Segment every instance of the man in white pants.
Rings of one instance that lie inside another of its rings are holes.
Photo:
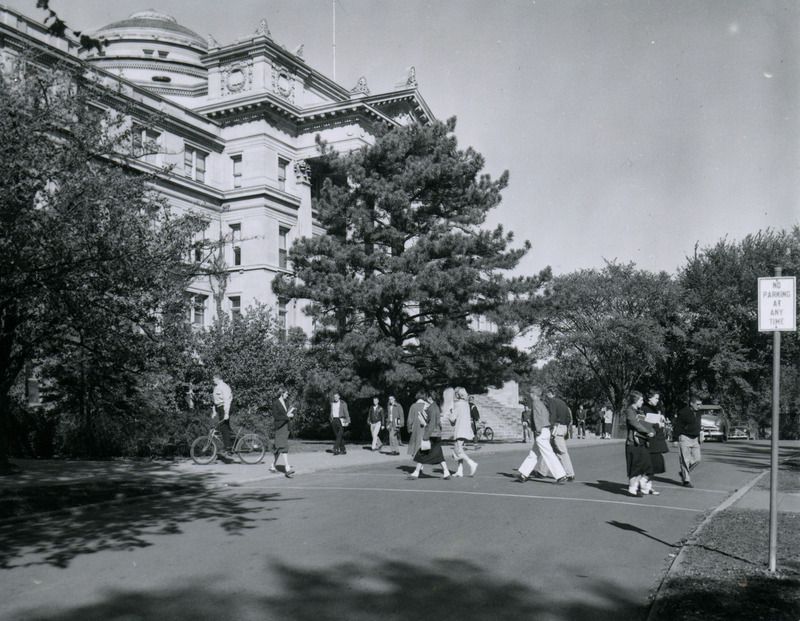
[[[566,473],[560,461],[554,452],[551,443],[551,431],[550,412],[541,399],[541,388],[534,386],[528,396],[528,406],[531,410],[534,428],[534,441],[531,451],[522,464],[515,475],[515,480],[519,482],[526,482],[537,465],[540,461],[554,477],[557,484],[562,485],[566,483],[567,479]]]

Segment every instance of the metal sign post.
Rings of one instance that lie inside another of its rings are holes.
[[[777,565],[777,524],[779,429],[780,381],[780,361],[781,331],[796,331],[796,277],[781,277],[782,268],[775,267],[775,278],[758,278],[758,331],[773,331],[773,379],[772,412],[770,492],[769,572],[775,573]]]

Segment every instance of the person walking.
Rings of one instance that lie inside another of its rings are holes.
[[[279,397],[272,403],[272,411],[274,431],[274,447],[273,445],[274,457],[273,462],[269,469],[270,472],[276,473],[279,457],[283,455],[284,469],[285,476],[291,477],[294,472],[289,463],[288,452],[288,446],[289,426],[290,420],[294,417],[295,407],[288,407],[288,398],[289,394],[286,389],[281,388],[279,392]]]
[[[579,439],[586,439],[587,408],[582,404],[580,404],[577,411],[575,416],[576,426],[576,434]]]
[[[521,442],[526,443],[532,440],[533,436],[533,430],[532,413],[527,404],[528,403],[523,403],[523,410],[521,415],[522,431],[523,438]]]
[[[222,436],[224,457],[230,458],[232,454],[232,442],[230,420],[232,401],[232,392],[230,386],[223,381],[220,374],[214,374],[213,379],[214,387],[212,395],[213,400],[212,419],[219,418],[218,428]]]
[[[402,406],[396,401],[394,396],[390,394],[386,409],[386,417],[389,440],[390,454],[399,455],[399,450],[402,446],[402,442],[400,436],[400,431],[404,424],[404,412]]]
[[[416,465],[415,469],[407,478],[415,480],[423,473],[423,466],[427,464],[439,464],[443,467],[443,479],[449,479],[451,475],[444,456],[441,441],[442,428],[441,423],[441,411],[431,394],[426,398],[418,393],[418,399],[409,412],[409,418],[414,411],[414,423],[412,431],[413,443],[409,440],[409,449],[414,445],[419,445],[413,456]]]
[[[346,402],[341,399],[340,395],[337,391],[333,396],[330,406],[330,421],[335,437],[333,448],[333,455],[346,454],[346,450],[343,437],[344,429],[349,426],[350,420],[348,407]]]
[[[698,397],[692,396],[688,405],[680,410],[676,416],[673,433],[677,440],[679,451],[680,476],[683,486],[692,488],[691,473],[701,460],[700,441],[702,428],[701,423],[701,413],[698,409],[702,402]]]
[[[666,471],[664,456],[669,450],[665,435],[666,421],[660,403],[660,395],[656,390],[649,393],[647,401],[643,405],[641,409],[645,416],[645,420],[653,429],[655,436],[648,441],[648,447],[650,455],[652,470],[652,475],[661,474]],[[649,494],[652,489],[652,477],[648,482],[647,487],[645,491]]]
[[[372,437],[372,441],[371,450],[374,451],[380,450],[382,444],[379,436],[381,429],[385,427],[385,414],[383,409],[379,404],[379,397],[373,396],[372,405],[369,410],[368,417],[368,423]]]
[[[553,390],[548,390],[547,397],[547,406],[550,413],[550,419],[552,426],[552,441],[553,449],[562,465],[566,473],[567,481],[573,481],[575,478],[575,472],[567,449],[566,440],[572,421],[572,417],[571,410],[564,401],[556,397]]]
[[[601,411],[602,433],[602,439],[610,439],[611,435],[613,420],[613,411],[609,404],[605,404]]]
[[[658,496],[658,492],[648,487],[649,478],[652,473],[652,468],[649,450],[647,446],[647,440],[654,437],[655,433],[650,425],[645,422],[645,415],[640,410],[643,403],[643,396],[640,392],[634,391],[629,395],[629,404],[625,411],[627,430],[625,448],[628,482],[628,494],[639,497],[649,493]]]
[[[542,464],[544,470],[548,471],[556,479],[556,483],[562,485],[567,482],[566,473],[554,451],[551,442],[551,431],[550,412],[541,398],[541,387],[533,386],[527,396],[527,407],[532,414],[531,418],[534,437],[532,448],[514,476],[517,482],[526,482],[532,474],[540,479],[545,477],[535,471],[537,465]]]
[[[471,436],[475,437],[473,431],[474,420],[471,415],[471,409],[466,390],[461,387],[457,387],[454,392],[454,404],[447,417],[454,428],[454,458],[459,462],[454,477],[464,477],[464,463],[468,466],[467,476],[473,477],[479,465],[467,455],[465,447]]]

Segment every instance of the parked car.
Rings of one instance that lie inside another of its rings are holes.
[[[748,440],[752,439],[751,431],[750,431],[749,427],[742,425],[737,425],[732,427],[728,436],[729,439],[744,439]]]
[[[726,442],[729,436],[729,421],[722,407],[718,405],[702,405],[698,407],[701,412],[701,426],[705,441],[712,439]]]

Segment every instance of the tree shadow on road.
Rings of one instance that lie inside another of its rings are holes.
[[[641,594],[633,594],[603,578],[591,578],[581,596],[553,593],[529,586],[536,578],[522,576],[517,580],[501,579],[471,561],[451,559],[417,563],[385,559],[371,559],[356,563],[344,562],[311,568],[265,562],[264,584],[270,585],[269,592],[262,595],[236,589],[215,588],[206,581],[159,590],[117,590],[108,592],[102,601],[65,610],[30,610],[16,619],[63,621],[102,621],[182,619],[241,619],[309,621],[406,621],[413,618],[446,621],[514,619],[611,621],[644,619],[647,613]]]
[[[112,491],[117,490],[113,500],[82,506],[80,500],[66,505],[59,511],[0,521],[0,569],[31,565],[50,565],[65,568],[76,556],[109,550],[124,550],[151,546],[155,537],[180,533],[184,524],[198,520],[214,522],[229,535],[237,535],[246,529],[254,528],[260,523],[274,519],[266,514],[276,508],[275,502],[287,500],[276,493],[253,492],[222,493],[208,488],[209,479],[204,483],[197,477],[176,475],[156,483],[150,478],[128,478],[118,481],[109,478],[104,484]],[[37,494],[60,494],[67,497],[75,484],[64,486],[39,486],[26,489]],[[128,496],[119,490],[134,490]]]

